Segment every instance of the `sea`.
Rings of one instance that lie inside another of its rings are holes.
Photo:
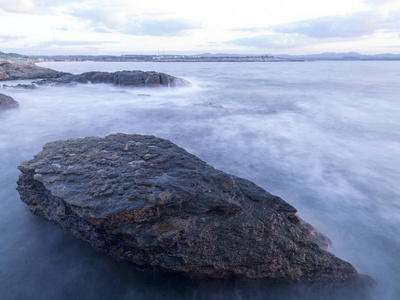
[[[19,108],[0,111],[0,299],[208,299],[280,299],[287,300],[332,299],[400,300],[400,61],[323,61],[317,62],[277,62],[273,63],[241,62],[48,62],[38,65],[76,74],[88,71],[142,70],[163,72],[189,80],[192,86],[184,88],[138,88],[99,84],[80,84],[72,86],[40,86],[36,89],[6,88],[3,84],[14,85],[31,81],[0,82],[0,92],[11,96],[20,103]],[[169,274],[148,274],[99,253],[58,226],[32,214],[20,198],[15,186],[20,172],[16,167],[23,161],[33,158],[46,142],[91,136],[105,136],[113,133],[142,134],[168,139],[216,168],[251,181],[285,200],[296,208],[299,216],[330,237],[332,244],[329,251],[352,264],[361,273],[371,276],[378,284],[364,289],[335,290],[327,292],[288,285],[273,285],[265,281],[197,280]]]

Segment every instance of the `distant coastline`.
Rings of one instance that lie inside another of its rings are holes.
[[[123,55],[119,56],[105,55],[101,55],[97,56],[93,55],[76,55],[38,56],[30,56],[37,62],[60,61],[66,62],[69,61],[88,61],[111,62],[191,62],[294,62],[317,61],[400,61],[400,54],[383,54],[367,55],[354,52],[339,53],[331,52],[327,52],[319,54],[299,55],[289,55],[285,54],[273,55],[254,55],[226,54],[222,53],[214,54],[207,53],[195,55]]]
[[[296,55],[279,54],[277,55],[254,55],[246,54],[206,53],[194,55],[124,55],[117,56],[115,55],[39,55],[29,56],[12,53],[7,53],[0,52],[0,61],[29,61],[37,63],[42,62],[65,62],[84,61],[107,62],[294,62],[317,61],[400,61],[400,54],[393,54],[389,53],[383,54],[366,55],[355,52],[345,52],[341,53],[333,52],[326,52],[318,54]]]
[[[155,56],[149,55],[130,55],[112,56],[104,55],[100,56],[80,55],[72,55],[70,56],[31,56],[37,62],[51,62],[58,61],[62,62],[75,61],[88,61],[111,62],[293,62],[304,61],[302,60],[263,55],[245,56],[238,56],[234,55],[230,56],[221,56],[183,55],[159,55]]]

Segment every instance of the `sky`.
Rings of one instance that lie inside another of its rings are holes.
[[[199,1],[177,0],[113,0],[0,0],[0,51],[20,53],[27,55],[69,55],[86,54],[90,55],[161,54],[235,53],[242,54],[290,54],[295,55],[328,52],[346,52],[353,51],[365,54],[392,53],[400,54],[400,0],[236,0],[203,0]]]

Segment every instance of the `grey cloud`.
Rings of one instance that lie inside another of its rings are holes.
[[[46,48],[54,45],[59,46],[84,46],[99,45],[111,43],[120,43],[117,41],[45,41],[40,43],[39,43],[38,47]]]
[[[308,20],[301,21],[278,25],[266,28],[239,28],[234,31],[268,32],[268,34],[260,35],[255,37],[238,39],[230,41],[229,43],[242,46],[248,46],[248,47],[277,49],[295,47],[315,42],[319,39],[329,39],[329,41],[338,41],[344,39],[355,39],[373,34],[378,31],[383,32],[400,32],[400,11],[391,11],[389,15],[383,16],[373,11],[369,11],[337,16],[331,16]],[[371,3],[379,4],[383,4],[387,2],[386,0],[370,0]]]
[[[270,29],[276,32],[283,33],[297,33],[316,38],[349,38],[360,37],[372,34],[379,30],[384,31],[400,31],[400,12],[393,12],[387,17],[383,17],[373,11],[368,12],[364,12],[349,14],[341,16],[332,16],[278,25],[271,27]]]
[[[378,31],[385,32],[400,32],[400,11],[391,10],[386,14],[380,13],[379,9],[392,2],[392,0],[366,0],[365,3],[374,7],[369,11],[361,12],[337,16],[330,16],[277,25],[267,28],[263,27],[255,28],[240,28],[234,29],[234,31],[251,32],[260,32],[265,31],[286,34],[297,34],[313,38],[327,38],[331,39],[338,38],[357,38],[373,34]],[[254,41],[259,40],[256,37]]]
[[[184,35],[187,30],[197,29],[201,28],[200,24],[191,21],[180,19],[146,18],[146,17],[135,15],[123,15],[120,11],[111,9],[98,8],[75,11],[74,16],[82,20],[87,21],[92,28],[97,31],[104,31],[113,30],[132,35],[165,36],[175,36]]]
[[[74,12],[73,16],[81,20],[89,22],[91,27],[96,28],[107,27],[112,29],[116,27],[120,23],[117,12],[111,9],[109,10],[98,7],[100,8],[88,9],[81,9]]]
[[[342,16],[332,16],[284,24],[271,27],[272,31],[283,33],[297,33],[306,35],[310,37],[323,38],[331,38],[340,37],[344,38],[349,37],[353,37],[367,35],[373,33],[379,26],[379,19],[375,14],[368,12],[364,12],[362,13],[353,14]]]
[[[24,38],[25,37],[19,36],[4,35],[0,35],[0,41],[3,42],[10,42],[20,40]]]

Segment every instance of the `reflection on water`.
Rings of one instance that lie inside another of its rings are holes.
[[[145,89],[123,88],[107,85],[80,85],[73,87],[57,87],[43,86],[35,90],[5,89],[0,91],[15,98],[20,104],[20,108],[0,112],[0,156],[2,168],[0,188],[0,299],[268,299],[370,299],[395,299],[400,297],[400,239],[397,234],[400,223],[400,187],[397,182],[400,177],[400,104],[397,98],[400,88],[396,81],[400,74],[399,62],[238,63],[87,63],[46,63],[48,67],[74,73],[92,70],[107,71],[134,69],[161,71],[190,80],[194,87],[182,89]],[[322,295],[318,292],[285,286],[272,286],[264,282],[197,281],[166,274],[159,275],[145,274],[97,253],[87,245],[56,226],[31,214],[15,190],[18,174],[17,165],[38,153],[44,143],[54,140],[91,136],[104,136],[115,132],[149,134],[170,140],[219,169],[251,180],[269,191],[282,197],[297,208],[300,216],[331,237],[333,244],[331,251],[378,281],[378,287],[368,291],[344,291]]]

